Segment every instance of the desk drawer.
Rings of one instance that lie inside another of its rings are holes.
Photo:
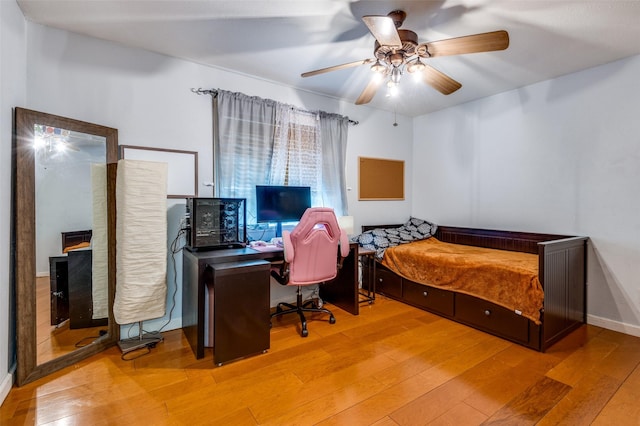
[[[399,299],[402,297],[402,278],[379,264],[378,263],[376,270],[376,292]]]
[[[403,299],[409,303],[446,316],[453,317],[454,313],[454,295],[452,292],[432,287],[414,282],[404,279],[402,288],[403,294]]]
[[[507,309],[492,303],[463,294],[457,293],[455,296],[456,309],[455,318],[462,322],[466,323],[500,336],[520,341],[525,343],[529,341],[529,321],[524,317],[518,315]]]

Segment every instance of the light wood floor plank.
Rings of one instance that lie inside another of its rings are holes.
[[[437,418],[429,423],[430,426],[472,426],[479,425],[487,419],[486,415],[470,406],[464,403],[459,403]]]
[[[610,355],[618,346],[617,344],[596,336],[585,345],[581,347],[548,372],[547,376],[568,385],[573,385],[583,378],[590,371],[600,365],[606,357]]]
[[[547,377],[545,377],[527,389],[507,404],[487,420],[484,424],[517,424],[522,425],[535,424],[543,418],[570,390],[570,386]]]
[[[605,375],[595,373],[586,376],[577,383],[575,387],[567,393],[566,397],[559,401],[538,424],[541,426],[564,425],[583,425],[591,424],[596,417],[620,386],[620,381]]]
[[[629,424],[636,425],[640,425],[640,367],[637,367],[628,378],[624,381],[593,422],[594,425],[625,425]]]

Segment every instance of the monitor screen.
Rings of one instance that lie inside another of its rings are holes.
[[[311,198],[310,187],[290,186],[270,186],[258,185],[256,188],[256,201],[257,213],[256,218],[258,222],[274,222],[299,221],[301,217],[307,208],[311,207]]]

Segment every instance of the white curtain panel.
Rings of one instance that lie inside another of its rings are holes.
[[[168,167],[166,163],[122,159],[118,163],[116,186],[116,203],[117,209],[116,224],[116,267],[116,292],[114,306],[114,316],[117,324],[127,324],[165,316],[167,285],[166,281],[167,259],[167,207],[166,203]]]
[[[92,319],[98,319],[106,318],[108,315],[108,249],[107,226],[107,195],[106,164],[94,163],[91,166],[92,203],[92,236],[91,240],[92,256],[92,300],[93,306]]]
[[[345,164],[349,117],[320,111],[307,111],[271,100],[223,90],[218,90],[213,102],[215,196],[222,197],[246,198],[249,217],[255,212],[255,184],[283,185],[288,174],[288,185],[312,186],[312,205],[333,207],[337,215],[346,215],[348,211],[346,189]]]

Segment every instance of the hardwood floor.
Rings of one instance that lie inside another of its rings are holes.
[[[481,424],[556,425],[640,425],[640,338],[586,325],[542,354],[380,296],[373,305],[361,305],[361,316],[353,316],[333,307],[337,323],[309,321],[309,338],[303,339],[297,333],[297,320],[291,315],[273,323],[270,352],[214,368],[210,349],[203,360],[196,360],[180,330],[164,333],[165,340],[145,356],[124,362],[117,347],[26,386],[12,389],[0,410],[0,425],[67,425],[296,425],[477,425]]]

